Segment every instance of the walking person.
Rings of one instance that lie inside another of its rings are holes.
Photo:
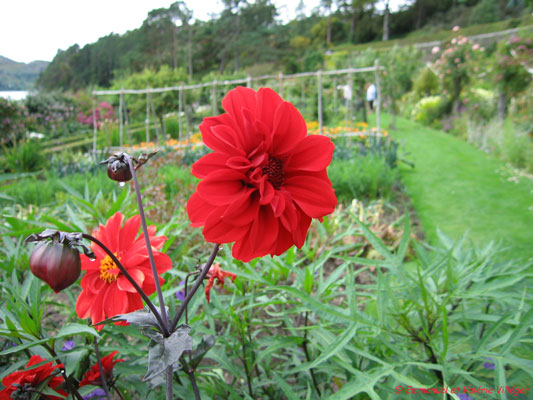
[[[374,103],[376,99],[377,94],[377,90],[375,84],[371,83],[367,89],[366,98],[368,102],[371,113],[374,109]]]

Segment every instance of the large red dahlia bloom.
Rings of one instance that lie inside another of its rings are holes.
[[[91,318],[93,325],[116,315],[128,313],[143,308],[142,298],[125,276],[121,272],[110,257],[94,242],[91,247],[97,259],[93,260],[84,255],[80,255],[82,263],[81,269],[87,271],[81,282],[82,291],[77,300],[76,311],[79,318]],[[118,211],[107,222],[105,226],[102,225],[92,234],[111,250],[125,268],[147,295],[151,294],[156,290],[154,277],[150,266],[144,234],[138,236],[140,225],[140,216],[136,215],[124,222],[124,216]],[[170,258],[165,254],[158,251],[168,238],[161,236],[155,236],[156,226],[148,226],[148,233],[158,273],[160,274],[170,269],[172,265]],[[101,330],[104,325],[100,325],[95,328]],[[164,283],[163,279],[159,276],[159,282]],[[124,321],[115,323],[125,325]]]
[[[87,371],[79,385],[79,387],[90,385],[101,386],[102,382],[99,367],[97,363],[91,366],[89,371]],[[118,359],[114,360],[114,358],[118,353],[118,351],[114,351],[101,359],[102,368],[106,382],[110,381],[113,375],[113,369],[115,364],[119,362],[123,362],[123,359]]]
[[[200,127],[204,143],[214,151],[198,160],[192,167],[192,174],[202,180],[186,206],[193,227],[203,226],[203,235],[207,241],[215,243],[235,243],[232,251],[235,258],[245,261],[268,254],[279,255],[295,244],[298,248],[302,246],[312,218],[321,218],[332,212],[337,203],[326,169],[331,161],[334,146],[329,138],[319,135],[308,136],[305,121],[296,108],[290,103],[282,100],[280,96],[271,89],[263,88],[256,92],[250,88],[238,87],[227,94],[222,103],[226,113],[215,117],[205,118]]]
[[[57,392],[58,396],[49,395],[43,397],[50,400],[58,400],[67,397],[68,393],[61,389],[56,388],[65,381],[62,376],[51,376],[55,369],[64,368],[64,364],[53,365],[53,362],[46,363],[34,368],[29,368],[46,360],[37,355],[33,355],[28,362],[24,371],[16,371],[7,376],[2,379],[2,385],[6,386],[0,393],[0,400],[7,400],[12,399],[12,394],[18,390],[24,391],[25,390],[37,389],[43,382],[47,382],[46,385]]]

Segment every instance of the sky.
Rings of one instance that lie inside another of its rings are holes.
[[[111,33],[121,34],[140,27],[150,10],[163,7],[167,8],[176,0],[92,0],[88,1],[72,0],[0,0],[0,55],[15,61],[27,63],[36,60],[51,61],[57,53],[58,49],[65,50],[76,43],[81,47]],[[221,13],[224,3],[220,0],[185,0],[189,8],[193,10],[193,19],[209,20],[211,15]],[[299,0],[272,0],[278,9],[279,17],[283,22],[294,18]],[[306,15],[319,5],[321,0],[305,0]],[[401,0],[390,0],[392,5]]]

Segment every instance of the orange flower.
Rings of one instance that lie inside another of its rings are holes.
[[[230,277],[233,283],[236,278],[236,274],[221,270],[220,268],[220,264],[216,263],[211,266],[207,275],[205,279],[209,279],[205,289],[205,294],[208,302],[210,302],[210,291],[215,283],[215,279],[217,280],[220,287],[224,287],[224,281],[226,277]]]

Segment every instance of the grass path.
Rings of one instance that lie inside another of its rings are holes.
[[[492,240],[503,243],[509,249],[508,256],[529,258],[533,256],[533,180],[519,177],[518,182],[509,179],[511,175],[505,163],[465,142],[445,133],[425,127],[404,119],[397,118],[397,131],[391,132],[391,136],[403,144],[403,148],[407,153],[404,157],[415,163],[415,169],[405,166],[401,167],[402,178],[408,194],[424,228],[427,238],[431,243],[436,237],[437,227],[453,238],[458,238],[468,229],[469,238],[479,245]],[[390,116],[384,115],[382,124],[386,127],[390,122]]]

